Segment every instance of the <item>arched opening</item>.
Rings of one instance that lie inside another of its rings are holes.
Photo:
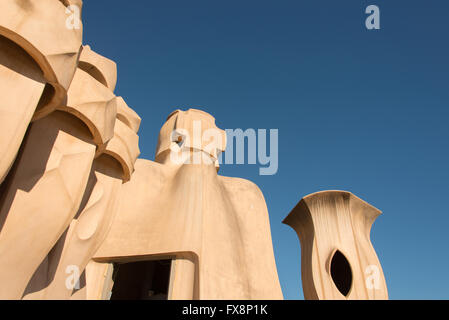
[[[87,73],[95,79],[106,87],[108,87],[108,84],[102,73],[99,69],[92,65],[86,62],[80,61],[79,60],[78,67],[79,68]]]
[[[332,257],[331,262],[330,271],[332,279],[334,283],[342,295],[346,297],[349,293],[352,285],[352,278],[353,278],[350,264],[344,255],[338,250],[336,250]]]

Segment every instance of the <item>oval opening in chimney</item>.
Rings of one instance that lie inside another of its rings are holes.
[[[348,261],[344,255],[337,249],[332,257],[330,269],[331,276],[334,283],[342,295],[346,297],[349,293],[352,285],[352,274],[351,267]]]

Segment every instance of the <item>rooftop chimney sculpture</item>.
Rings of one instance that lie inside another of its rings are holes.
[[[364,300],[387,299],[388,295],[384,275],[375,251],[370,240],[370,232],[372,224],[381,212],[375,208],[349,192],[341,191],[325,191],[309,195],[302,199],[284,221],[297,232],[301,245],[301,259],[302,281],[305,298],[325,300],[355,299]]]

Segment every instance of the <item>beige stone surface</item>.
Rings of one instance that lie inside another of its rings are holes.
[[[72,288],[66,286],[67,270],[71,266],[76,266],[82,272],[104,239],[117,212],[119,199],[118,195],[122,184],[122,169],[115,159],[107,156],[102,156],[94,161],[93,167],[84,197],[88,198],[87,203],[83,206],[80,213],[71,223],[65,237],[61,237],[59,241],[63,249],[61,253],[58,257],[51,257],[50,261],[56,265],[49,269],[56,269],[55,274],[50,276],[52,280],[46,289],[45,296],[46,299],[70,299],[72,292]]]
[[[95,152],[95,146],[88,142],[87,130],[76,118],[60,112],[56,112],[36,122],[31,127],[16,166],[7,184],[1,201],[0,218],[0,280],[2,284],[0,288],[0,298],[13,299],[21,298],[24,291],[34,272],[64,232],[76,213],[78,209],[85,190]]]
[[[341,191],[323,191],[304,197],[292,211],[284,221],[297,232],[301,245],[301,270],[304,295],[306,299],[318,299],[322,300],[343,299],[388,299],[387,288],[382,268],[370,240],[370,232],[372,225],[381,212],[377,209],[349,192]]]
[[[179,254],[177,259],[172,260],[172,268],[170,278],[170,285],[169,290],[168,299],[173,300],[190,300],[199,298],[199,292],[195,288],[199,286],[195,279],[198,273],[197,268],[198,261],[193,257],[189,258],[188,254],[183,257]]]
[[[23,48],[39,65],[49,86],[42,104],[35,112],[34,119],[40,118],[46,115],[63,103],[77,66],[78,59],[82,41],[82,22],[78,28],[68,28],[66,23],[69,16],[66,12],[67,8],[62,2],[53,0],[25,1],[9,0],[0,2],[0,34],[11,40]]]
[[[145,160],[137,160],[136,169],[130,181],[122,185],[120,160],[104,155],[95,160],[79,212],[64,235],[35,274],[27,289],[24,299],[107,299],[112,285],[111,263],[161,259],[173,259],[170,281],[169,299],[283,299],[277,274],[270,233],[268,214],[263,196],[258,187],[246,180],[218,176],[214,161],[195,164],[193,160],[198,152],[203,155],[198,159],[211,158],[218,152],[210,152],[209,146],[201,144],[197,146],[206,150],[192,148],[189,143],[173,152],[185,153],[182,163],[173,163],[169,154],[161,157],[162,163]],[[66,287],[66,269],[72,265],[78,266],[84,282],[84,286],[74,292]],[[192,122],[205,119],[210,124],[203,127],[210,130],[216,121],[210,116],[196,110],[189,110],[183,121],[193,128]],[[98,172],[99,161],[102,157],[115,162],[115,170],[111,162],[103,162],[103,175]],[[118,119],[115,128],[125,127],[134,134],[135,133]],[[216,129],[220,137],[222,130]],[[162,141],[168,137],[159,137]],[[178,145],[178,140],[171,142]]]
[[[14,160],[24,136],[26,130],[31,120],[35,120],[43,117],[65,102],[67,92],[77,66],[82,39],[82,23],[76,28],[68,28],[66,23],[68,16],[66,6],[61,2],[52,0],[30,1],[6,0],[0,2],[0,93],[3,98],[0,110],[0,183],[3,181]],[[82,1],[75,2],[81,9]]]
[[[3,181],[12,165],[24,137],[26,131],[44,90],[46,82],[39,67],[31,57],[19,46],[7,38],[0,36],[0,95],[2,98],[0,106],[0,183]]]
[[[84,281],[96,279],[96,268],[87,269],[86,265],[95,265],[91,258],[106,234],[116,212],[118,201],[118,193],[123,180],[129,180],[133,170],[134,163],[139,153],[138,142],[138,136],[133,130],[117,119],[115,97],[110,89],[100,82],[94,62],[102,63],[104,59],[97,55],[95,59],[91,59],[92,66],[85,71],[79,68],[69,90],[69,99],[67,105],[59,108],[78,117],[90,131],[92,143],[97,143],[96,159],[93,164],[89,179],[80,208],[67,230],[47,257],[45,263],[47,267],[39,268],[35,273],[26,290],[25,299],[83,299],[92,297],[92,289],[95,293],[95,285],[91,285],[87,290],[86,286],[72,294],[72,287],[66,283],[68,270],[75,267],[79,274],[83,273]],[[114,132],[113,138],[104,138],[110,136],[107,132],[111,127]]]
[[[114,136],[114,128],[117,111],[116,99],[114,94],[105,86],[98,81],[88,73],[78,68],[73,79],[72,84],[68,92],[68,100],[66,105],[62,105],[57,109],[71,113],[83,121],[88,127],[92,135],[95,144],[100,145],[106,144]]]
[[[79,67],[69,90],[67,104],[57,108],[75,116],[83,122],[82,126],[88,128],[90,134],[89,141],[97,145],[96,156],[78,213],[71,222],[69,227],[35,272],[25,291],[24,299],[92,299],[97,298],[97,289],[102,285],[95,285],[102,277],[97,275],[102,269],[97,268],[98,264],[91,260],[93,254],[103,240],[109,228],[117,209],[118,199],[118,193],[123,181],[129,180],[133,171],[134,163],[140,153],[138,145],[138,137],[136,133],[140,124],[140,117],[128,107],[122,98],[118,99],[120,103],[120,117],[126,124],[120,120],[117,111],[116,99],[111,90],[104,81],[103,74],[108,75],[108,81],[115,86],[116,76],[115,64],[92,52],[88,46],[82,51],[86,53],[79,60],[88,61],[88,67]],[[96,281],[87,287],[85,286],[79,290],[73,290],[67,283],[67,271],[74,268],[82,275],[81,281]],[[113,133],[111,138],[111,129]]]

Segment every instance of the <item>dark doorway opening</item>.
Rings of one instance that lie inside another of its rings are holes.
[[[157,261],[144,261],[128,263],[118,263],[114,264],[113,279],[114,283],[111,294],[111,300],[167,300],[170,277],[171,265],[171,260],[159,260]]]

